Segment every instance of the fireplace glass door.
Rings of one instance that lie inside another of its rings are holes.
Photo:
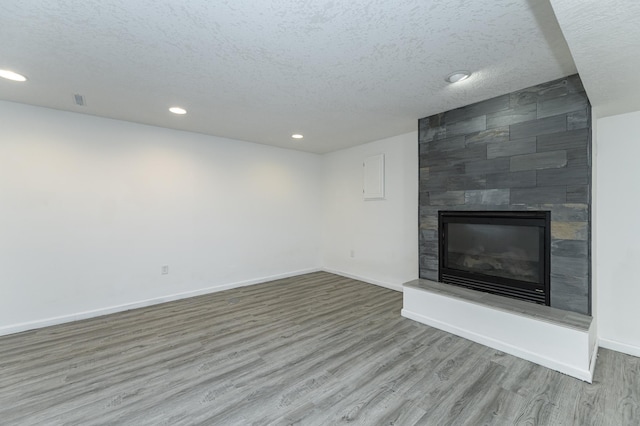
[[[452,223],[448,225],[449,236],[446,263],[448,267],[474,273],[478,273],[536,283],[540,281],[540,235],[543,230],[537,227],[525,226]]]
[[[549,305],[550,212],[463,212],[441,211],[439,215],[440,239],[440,281],[498,294]]]

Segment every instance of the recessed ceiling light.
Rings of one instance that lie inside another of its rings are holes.
[[[26,77],[22,75],[9,70],[0,69],[0,77],[10,80],[14,81],[23,82],[27,80],[27,78]]]
[[[303,135],[301,134],[292,134],[291,137],[295,139],[302,139],[303,137]]]
[[[455,83],[460,82],[467,79],[471,74],[471,72],[467,71],[455,71],[447,76],[444,80],[450,83]]]
[[[169,111],[175,114],[182,115],[186,114],[187,112],[186,110],[180,107],[172,107],[168,109],[170,110]]]

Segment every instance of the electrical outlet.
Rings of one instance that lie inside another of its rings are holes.
[[[353,258],[355,257],[355,250],[351,249],[353,250],[350,250],[350,257]]]
[[[167,265],[163,265],[161,268],[161,274],[164,275],[168,274],[169,272],[169,266]]]

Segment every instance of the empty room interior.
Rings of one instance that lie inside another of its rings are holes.
[[[640,3],[631,0],[327,1],[103,1],[63,2],[33,0],[0,4],[0,423],[4,425],[277,425],[640,425],[640,281],[633,265],[640,265],[640,166]]]

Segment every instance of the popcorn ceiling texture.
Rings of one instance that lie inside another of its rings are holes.
[[[0,95],[2,99],[316,152],[326,152],[415,130],[415,119],[574,73],[575,67],[549,3],[524,0],[437,1],[409,0],[392,2],[385,0],[319,1],[191,0],[187,2],[112,0],[63,1],[29,0],[2,3],[0,17],[0,35],[3,41],[0,67],[11,67],[30,77],[27,86],[0,82]],[[445,84],[444,76],[457,69],[473,70],[475,76],[457,86]],[[167,113],[167,108],[175,103],[188,109],[190,114],[178,118]],[[87,106],[79,107],[73,103],[73,93],[85,95]],[[304,143],[290,141],[291,133],[304,133]]]
[[[563,35],[566,39],[590,99],[598,117],[602,117],[636,111],[640,110],[640,56],[638,52],[640,48],[640,1],[634,0],[550,0],[555,15],[562,28]]]
[[[420,277],[438,281],[438,210],[551,210],[551,306],[584,314],[591,313],[590,265],[591,159],[590,153],[591,129],[591,107],[579,77],[574,76],[531,87],[492,99],[421,119],[419,123],[420,177],[419,189],[420,247]]]

